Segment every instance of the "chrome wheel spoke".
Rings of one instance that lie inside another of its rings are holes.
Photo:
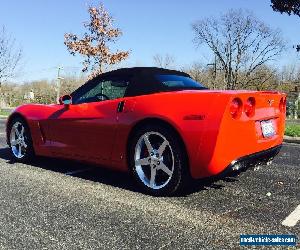
[[[17,145],[17,141],[15,140],[11,140],[10,144],[12,145],[10,146],[16,146]]]
[[[151,167],[151,172],[150,183],[149,184],[151,188],[154,188],[155,184],[155,182],[156,172],[157,172],[155,168]]]
[[[19,137],[23,138],[24,136],[24,126],[22,126],[21,131],[19,135]]]
[[[22,156],[22,148],[20,143],[18,146],[19,149],[17,154],[20,159]]]
[[[173,172],[173,171],[170,170],[165,164],[161,162],[158,168],[157,169],[157,170],[161,170],[165,172],[168,176],[172,176]]]
[[[148,158],[138,159],[135,161],[135,165],[150,165],[151,159],[150,157],[146,157]]]
[[[146,133],[143,138],[146,145],[147,149],[149,153],[150,154],[153,150],[153,148],[149,140],[149,137]]]
[[[19,132],[17,127],[15,127],[15,135],[18,139],[20,136],[20,132]]]
[[[169,144],[167,140],[166,141],[165,139],[161,145],[158,150],[159,156],[163,156],[162,155],[164,152],[166,148]]]
[[[22,146],[26,149],[28,147],[26,143],[24,142],[23,141]]]

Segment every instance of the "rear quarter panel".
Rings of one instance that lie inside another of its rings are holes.
[[[280,112],[279,107],[279,100],[286,95],[277,92],[235,91],[180,91],[182,92],[160,93],[151,95],[128,98],[125,105],[127,105],[127,111],[119,116],[118,143],[115,148],[113,156],[116,161],[122,159],[122,168],[126,168],[126,157],[122,157],[122,152],[126,152],[127,143],[131,139],[129,135],[132,128],[135,124],[145,119],[152,118],[158,118],[167,122],[175,128],[183,140],[188,156],[191,176],[195,178],[200,178],[215,175],[221,172],[234,160],[246,155],[268,149],[282,143],[284,128],[285,113]],[[231,117],[229,108],[232,100],[238,96],[244,102],[250,97],[255,97],[257,109],[254,116],[250,118],[243,112],[241,118],[237,120]],[[268,139],[262,137],[260,126],[260,120],[274,119],[277,134],[273,137]],[[274,102],[272,107],[267,106],[266,101],[271,98]]]
[[[113,159],[117,161],[122,159],[123,168],[127,167],[126,162],[126,157],[122,157],[122,152],[126,152],[127,144],[131,139],[129,136],[131,129],[139,122],[151,118],[157,118],[170,124],[180,135],[185,145],[188,156],[191,173],[194,175],[195,169],[199,167],[202,162],[206,162],[211,158],[216,140],[221,120],[228,101],[228,97],[217,92],[213,91],[187,91],[164,93],[128,98],[125,105],[125,112],[119,115],[119,125],[117,138],[119,139],[113,154]],[[198,152],[199,148],[203,143],[205,140],[205,147],[201,147],[202,153],[202,157],[198,158]]]

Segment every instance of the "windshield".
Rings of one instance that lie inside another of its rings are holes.
[[[156,75],[157,80],[164,85],[168,89],[180,90],[199,89],[199,90],[204,89],[208,89],[200,83],[197,82],[189,77],[177,75]]]

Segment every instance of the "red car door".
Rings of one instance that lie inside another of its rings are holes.
[[[54,155],[75,159],[84,160],[95,162],[104,162],[110,159],[114,143],[117,124],[117,111],[119,103],[122,101],[128,82],[118,79],[103,79],[99,78],[87,83],[72,94],[73,102],[68,108],[63,105],[59,105],[60,108],[49,117],[49,124],[51,144],[51,149]]]
[[[95,161],[99,161],[110,158],[112,148],[117,124],[116,117],[119,100],[108,100],[106,101],[80,104],[76,105],[72,105],[66,110],[63,105],[57,114],[53,116],[49,119],[50,136],[52,152],[58,156],[64,156],[70,158]]]

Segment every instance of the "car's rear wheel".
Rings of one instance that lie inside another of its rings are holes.
[[[9,123],[8,128],[9,146],[14,160],[21,162],[26,162],[33,159],[34,153],[32,141],[30,131],[26,123],[23,119],[19,118],[15,118]]]
[[[136,181],[143,190],[150,194],[158,196],[165,195],[171,195],[180,189],[186,176],[186,169],[187,169],[183,146],[178,137],[173,130],[163,126],[153,126],[150,125],[140,129],[135,134],[130,149],[130,163],[132,172]]]

